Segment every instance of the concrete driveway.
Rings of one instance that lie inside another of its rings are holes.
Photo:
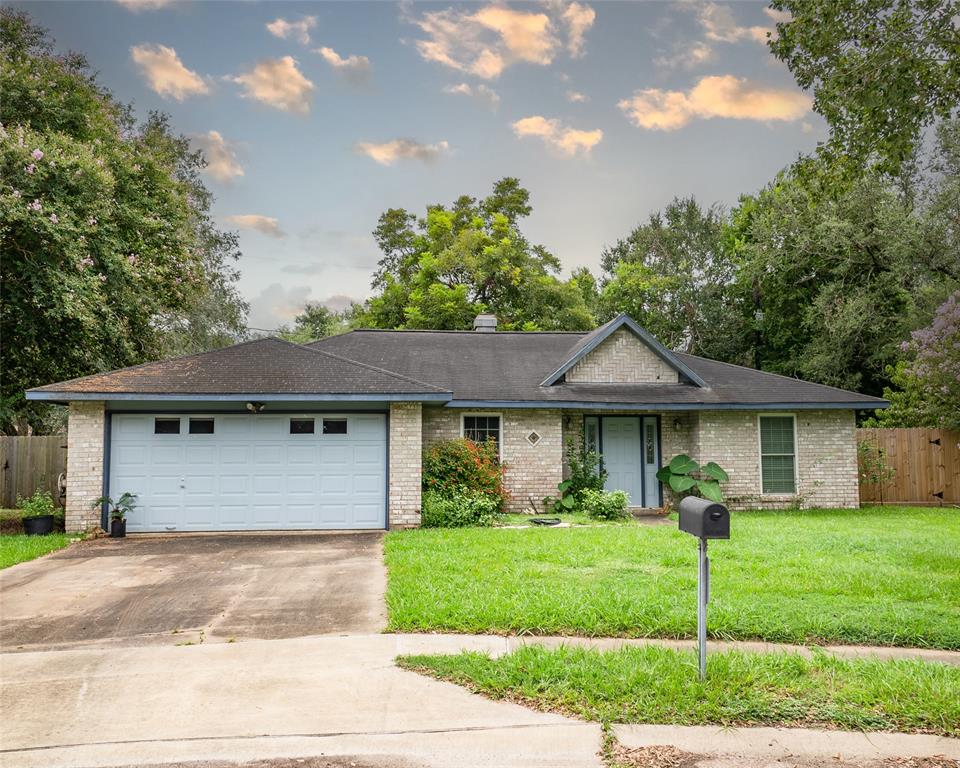
[[[181,645],[252,639],[277,639],[328,634],[381,632],[385,622],[383,599],[386,577],[382,559],[382,533],[312,534],[274,534],[137,536],[119,540],[103,539],[80,543],[48,557],[0,571],[0,603],[4,617],[0,629],[0,648],[3,652],[150,644]]]

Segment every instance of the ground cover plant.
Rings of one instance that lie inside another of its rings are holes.
[[[733,513],[730,540],[711,544],[712,582],[709,626],[711,637],[814,644],[855,643],[960,648],[960,517],[951,509],[891,507],[850,510]],[[384,546],[389,575],[387,598],[390,630],[690,638],[695,636],[696,542],[673,525],[640,525],[635,523],[551,529],[494,530],[476,529],[390,532]]]
[[[0,569],[34,559],[67,546],[74,537],[64,533],[52,533],[44,536],[29,536],[21,534],[0,535]]]
[[[568,646],[550,650],[534,644],[495,659],[481,653],[470,652],[453,655],[400,657],[399,665],[469,687],[492,698],[512,700],[538,708],[607,723],[652,723],[736,726],[763,725],[835,727],[850,730],[880,730],[933,733],[953,737],[960,735],[960,667],[910,660],[841,659],[821,651],[808,658],[792,653],[750,653],[733,651],[709,655],[707,681],[698,681],[696,653],[653,646],[629,647],[605,652]]]

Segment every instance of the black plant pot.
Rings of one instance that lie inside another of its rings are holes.
[[[110,528],[110,538],[123,538],[126,534],[126,519],[121,520],[112,520]]]
[[[22,519],[24,534],[33,536],[50,534],[53,530],[54,522],[54,515],[40,515],[42,516],[26,517]]]

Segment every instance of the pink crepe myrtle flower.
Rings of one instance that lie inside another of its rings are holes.
[[[18,199],[21,197],[21,193],[18,189],[14,189],[12,193],[13,197]]]
[[[50,221],[55,224],[59,223],[59,221],[58,216],[54,213],[53,212],[50,216]]]
[[[86,267],[94,265],[94,260],[89,255],[81,259],[80,262],[81,266]]]
[[[137,262],[137,256],[134,254],[129,254],[127,258],[128,262],[132,265],[136,264]]]
[[[102,283],[105,283],[108,279],[106,275],[102,273],[99,273],[98,278]]]
[[[25,167],[25,170],[27,174],[31,175],[35,172],[36,168],[35,164],[31,163]]]
[[[43,151],[36,147],[31,154],[34,160],[40,161],[44,156]]]
[[[28,204],[28,209],[35,211],[42,211],[42,205],[38,199],[34,199],[33,202]]]
[[[97,223],[97,219],[94,217],[90,217],[87,222],[89,226],[95,226]]]

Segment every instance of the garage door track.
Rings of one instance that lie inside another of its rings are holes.
[[[326,634],[356,634],[382,631],[385,621],[383,598],[386,576],[382,561],[382,532],[331,534],[263,534],[144,536],[83,542],[46,558],[0,571],[0,598],[3,608],[0,648],[5,652],[96,645],[190,644],[253,639],[277,639]]]

